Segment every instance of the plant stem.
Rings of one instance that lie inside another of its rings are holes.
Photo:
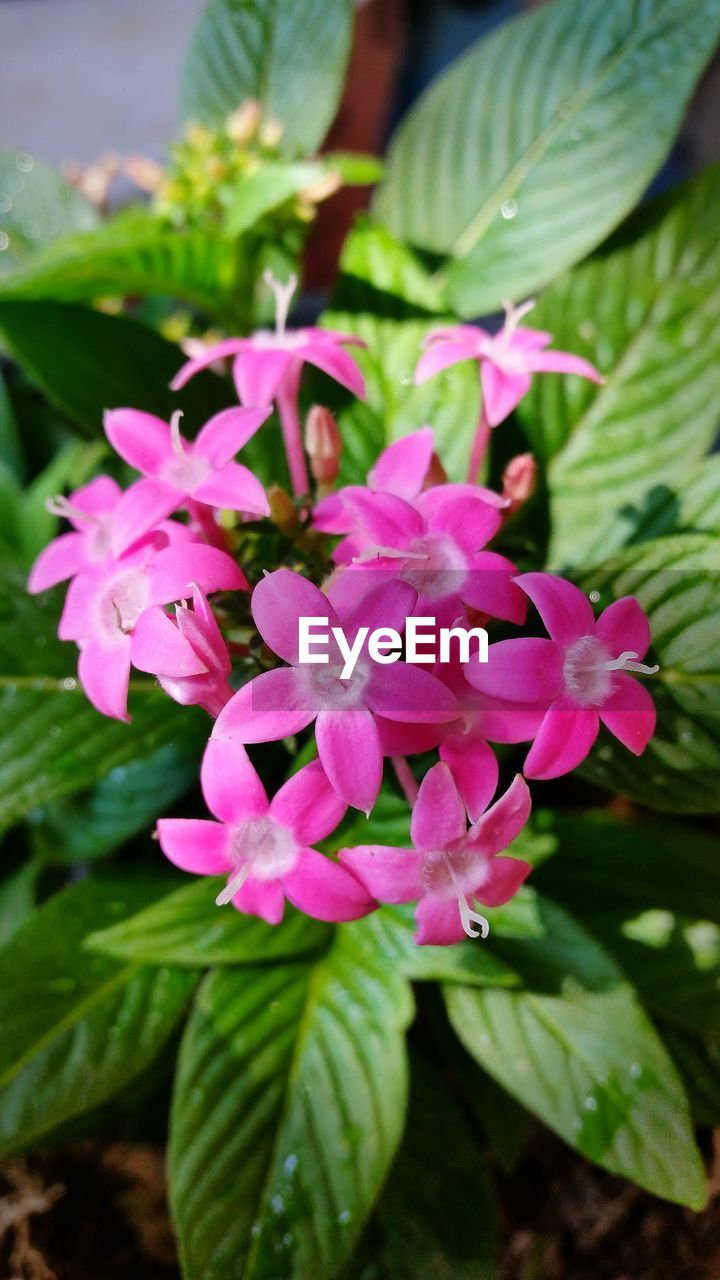
[[[419,788],[405,757],[401,756],[392,756],[391,760],[398,782],[410,806],[413,806],[417,797]]]
[[[490,427],[483,406],[473,442],[467,476],[467,482],[476,483],[489,441],[490,433]]]
[[[287,375],[278,389],[276,395],[276,402],[281,425],[285,450],[293,493],[297,499],[310,493],[310,487],[303,446],[298,406],[298,400],[300,376],[300,364],[298,368]]]

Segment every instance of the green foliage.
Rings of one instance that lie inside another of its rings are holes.
[[[93,206],[52,168],[26,153],[0,149],[0,246],[0,275],[25,261],[41,247],[52,243],[61,236],[75,232],[91,232],[98,224],[99,216]]]
[[[374,1202],[401,1137],[405,1105],[406,1067],[403,1031],[412,1013],[408,985],[376,954],[358,947],[344,930],[326,955],[314,963],[275,964],[261,969],[223,970],[211,975],[201,989],[183,1041],[173,1102],[170,1149],[171,1201],[177,1223],[185,1276],[190,1280],[231,1280],[263,1275],[297,1279],[331,1277],[347,1257]]]
[[[711,53],[720,28],[720,4],[715,0],[583,0],[558,0],[501,27],[472,48],[433,84],[400,128],[389,152],[386,181],[376,201],[376,212],[395,234],[424,248],[452,257],[444,274],[453,308],[470,317],[497,308],[504,298],[518,298],[543,285],[601,241],[637,202],[671,145],[692,89]]]
[[[720,169],[714,169],[637,213],[600,251],[545,293],[532,322],[552,331],[556,346],[590,358],[606,377],[600,388],[580,378],[538,378],[522,412],[522,422],[540,456],[549,461],[548,480],[552,534],[548,556],[551,567],[592,565],[630,540],[659,505],[672,520],[687,501],[686,481],[697,480],[699,460],[715,440],[720,389],[720,249],[716,232],[720,211]],[[716,533],[720,527],[711,505],[706,509]],[[710,489],[713,470],[704,479]]]
[[[290,156],[312,152],[322,141],[336,111],[344,79],[353,22],[352,0],[271,0],[209,0],[189,49],[183,76],[182,100],[185,117],[215,126],[247,99],[259,101],[264,119],[282,124],[281,148]]]
[[[608,954],[575,922],[551,902],[524,892],[513,904],[492,914],[493,947],[509,955],[526,980],[522,991],[505,991],[453,986],[446,989],[447,1012],[463,1044],[484,1068],[564,1139],[590,1159],[665,1198],[700,1209],[706,1199],[703,1165],[693,1137],[687,1101],[677,1072],[632,989]]]
[[[0,1085],[4,1097],[0,1117],[0,1151],[9,1152],[26,1148],[71,1119],[89,1111],[121,1091],[147,1067],[159,1053],[181,1017],[197,978],[191,970],[144,969],[136,962],[121,963],[82,951],[84,939],[95,927],[119,919],[162,891],[162,881],[116,876],[111,879],[83,882],[52,898],[19,929],[2,950],[3,985],[0,1000],[3,1035],[0,1050]]]
[[[75,677],[75,651],[54,638],[62,599],[58,590],[33,598],[27,595],[24,574],[7,561],[0,563],[0,714],[5,727],[0,746],[0,831],[4,831],[37,808],[84,790],[118,767],[145,756],[159,745],[192,735],[202,713],[189,713],[170,701],[150,680],[134,681],[130,697],[133,724],[129,726],[102,716],[88,703]]]

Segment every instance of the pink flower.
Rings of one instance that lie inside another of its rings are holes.
[[[355,518],[352,536],[353,562],[343,574],[334,579],[329,592],[334,604],[357,595],[358,587],[353,574],[362,569],[366,586],[373,571],[382,570],[411,585],[419,596],[414,611],[418,615],[432,614],[449,626],[462,611],[462,605],[491,616],[521,623],[526,613],[526,601],[512,580],[518,571],[511,562],[499,554],[482,550],[502,524],[499,509],[475,494],[467,494],[468,486],[445,484],[422,492],[413,504],[389,493],[371,493],[359,487],[347,495],[345,505]],[[342,556],[347,552],[347,540],[336,553]]]
[[[604,379],[587,360],[568,353],[547,349],[553,336],[546,332],[520,327],[519,322],[535,303],[529,302],[517,308],[506,306],[506,320],[502,330],[494,336],[478,326],[458,325],[433,331],[428,338],[428,347],[417,366],[415,380],[418,385],[447,367],[466,359],[477,359],[480,363],[484,410],[488,425],[497,426],[514,410],[530,389],[533,374],[539,372],[573,373],[599,383]]]
[[[28,591],[33,594],[46,590],[103,560],[110,555],[111,539],[111,518],[121,496],[121,490],[114,480],[106,476],[99,476],[73,493],[68,498],[58,497],[47,502],[48,511],[67,520],[75,531],[61,534],[47,545],[36,559],[28,579]]]
[[[367,488],[374,493],[386,493],[414,504],[428,485],[433,472],[434,450],[434,437],[431,427],[424,427],[390,444],[379,456],[367,479]],[[332,534],[351,534],[355,526],[356,518],[351,505],[352,495],[367,492],[362,486],[346,486],[336,493],[325,496],[315,507],[313,515],[313,526],[320,531]],[[508,505],[506,501],[491,490],[474,485],[453,485],[454,496],[474,496],[499,509]],[[438,490],[444,489],[445,485],[437,485]]]
[[[138,619],[133,632],[131,656],[135,668],[156,675],[161,686],[169,696],[182,705],[201,705],[213,718],[217,716],[233,693],[227,681],[232,669],[227,647],[205,595],[200,588],[193,584],[193,610],[189,609],[185,600],[175,607],[175,621],[171,619],[162,607],[155,605],[145,609]]]
[[[515,580],[536,606],[551,638],[510,639],[490,646],[488,664],[467,666],[466,675],[475,688],[511,706],[521,704],[528,710],[542,709],[545,714],[524,766],[526,776],[539,779],[555,778],[572,770],[587,756],[597,737],[600,721],[634,754],[642,754],[655,729],[656,713],[648,690],[626,673],[653,674],[659,669],[641,663],[651,641],[648,619],[633,596],[621,598],[605,609],[596,622],[589,599],[574,585],[550,574],[528,573]]]
[[[215,507],[232,509],[262,516],[269,515],[269,507],[263,487],[248,469],[232,459],[270,414],[270,410],[232,408],[216,414],[201,430],[193,443],[185,440],[179,430],[179,413],[174,415],[171,424],[138,410],[124,408],[108,411],[105,416],[105,432],[116,452],[127,462],[146,476],[123,494],[115,510],[112,528],[113,551],[117,556],[189,500]]]
[[[351,874],[310,846],[330,834],[342,818],[346,807],[330,785],[318,760],[295,773],[269,802],[263,786],[243,747],[237,742],[210,739],[200,773],[205,802],[218,821],[204,820],[161,819],[157,825],[160,846],[167,857],[182,870],[203,875],[225,875],[228,882],[216,899],[219,906],[231,901],[237,909],[276,925],[282,920],[285,898],[308,915],[326,921],[348,921],[374,910],[375,902]]]
[[[340,678],[345,663],[337,643],[330,643],[327,665],[299,665],[299,618],[320,618],[330,627],[342,628],[346,644],[352,644],[363,626],[372,631],[382,626],[402,632],[417,595],[409,585],[388,578],[357,602],[339,619],[329,599],[313,584],[290,570],[280,569],[266,576],[255,588],[251,607],[258,631],[268,646],[289,665],[261,674],[244,686],[220,713],[213,732],[213,738],[234,738],[243,743],[274,741],[298,733],[315,719],[318,754],[331,783],[345,803],[369,813],[377,797],[382,777],[382,755],[375,714],[403,721],[439,721],[455,719],[458,710],[452,693],[430,673],[399,661],[390,666],[375,664],[364,648],[349,679]]]
[[[127,695],[136,623],[147,608],[183,599],[191,594],[196,583],[205,593],[221,590],[247,589],[247,582],[242,572],[228,555],[213,547],[193,543],[183,527],[178,524],[175,545],[168,545],[170,532],[157,532],[140,542],[121,557],[107,561],[78,575],[70,585],[58,631],[61,640],[75,640],[81,650],[78,669],[79,678],[90,701],[102,714],[127,721]],[[202,666],[198,658],[196,665],[199,674]],[[176,644],[180,647],[181,637],[178,631]]]
[[[373,844],[340,850],[339,862],[356,876],[371,895],[381,902],[399,903],[419,900],[415,941],[420,944],[448,945],[462,940],[463,936],[478,937],[472,923],[479,925],[483,937],[488,936],[488,921],[473,908],[473,898],[488,907],[500,906],[514,896],[532,868],[526,861],[497,855],[516,838],[529,817],[531,801],[527,783],[518,775],[506,793],[467,830],[465,809],[448,766],[441,762],[432,767],[424,778],[413,809],[411,825],[412,850]]]
[[[263,408],[275,401],[281,420],[293,490],[298,497],[309,492],[309,483],[303,451],[298,411],[298,395],[303,363],[313,364],[361,399],[365,395],[364,380],[355,360],[343,350],[343,345],[365,345],[352,335],[316,328],[286,330],[286,322],[291,298],[297,282],[294,276],[283,286],[270,273],[266,273],[266,281],[276,296],[276,331],[260,330],[248,337],[226,339],[208,348],[203,355],[187,362],[180,370],[170,386],[177,391],[193,376],[219,359],[234,357],[233,375],[238,395],[244,405]]]

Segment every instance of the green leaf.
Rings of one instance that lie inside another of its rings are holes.
[[[449,1093],[446,1079],[418,1053],[411,1058],[411,1082],[409,1112],[405,1136],[377,1211],[385,1238],[383,1253],[388,1275],[394,1280],[495,1280],[495,1208],[492,1189],[483,1153],[471,1127]],[[438,1134],[450,1159],[439,1159]]]
[[[188,966],[192,967],[233,964],[255,964],[295,958],[326,949],[333,936],[333,928],[289,909],[281,925],[272,927],[256,917],[243,915],[231,908],[218,908],[215,900],[224,880],[220,877],[204,877],[178,889],[161,900],[122,922],[92,935],[88,943],[90,947],[122,959],[132,958],[147,964]]]
[[[387,179],[376,201],[377,212],[394,233],[426,249],[453,255],[447,276],[449,300],[461,315],[472,316],[497,308],[504,298],[518,298],[545,284],[600,242],[636,203],[669,150],[693,87],[711,54],[720,29],[720,4],[713,0],[605,0],[557,0],[505,25],[477,44],[433,84],[401,126],[387,159]]]
[[[342,929],[332,949],[314,964],[274,965],[256,969],[225,970],[212,974],[201,989],[183,1041],[173,1101],[169,1156],[172,1206],[186,1280],[246,1280],[259,1276],[296,1280],[334,1276],[347,1257],[376,1198],[402,1134],[406,1096],[404,1032],[413,1008],[407,984],[378,956],[360,952]]]
[[[215,412],[227,406],[229,399],[223,380],[202,373],[178,394],[169,391],[169,383],[185,360],[179,348],[144,325],[122,316],[107,315],[76,304],[54,302],[0,301],[0,333],[30,378],[45,392],[48,398],[89,434],[100,434],[104,409],[128,404],[168,419],[174,410],[182,409],[191,425],[197,427]]]
[[[287,164],[267,162],[262,167],[239,182],[227,204],[224,231],[229,236],[238,236],[256,223],[267,213],[275,209],[306,188],[318,183],[327,173],[325,165],[318,162]]]
[[[197,975],[186,970],[143,969],[135,963],[120,964],[106,957],[83,953],[82,942],[92,929],[134,910],[160,890],[161,882],[143,881],[136,873],[131,879],[86,880],[48,901],[14,935],[1,952],[4,980],[0,996],[3,1035],[0,1050],[0,1083],[4,1101],[0,1114],[0,1150],[7,1152],[26,1148],[62,1124],[98,1106],[139,1076],[158,1054],[182,1016]]]
[[[260,102],[265,120],[277,120],[284,126],[280,147],[288,155],[312,152],[322,141],[334,117],[342,89],[353,27],[353,5],[348,0],[225,0],[210,0],[200,21],[187,54],[182,87],[183,113],[189,119],[217,126],[248,97]]]
[[[526,989],[516,992],[453,986],[446,988],[447,1011],[464,1046],[504,1087],[583,1155],[659,1196],[699,1209],[706,1201],[704,1170],[693,1136],[687,1100],[676,1071],[628,983],[605,951],[558,907],[525,891],[519,904],[532,918],[523,922],[524,934],[518,937],[516,905],[510,905],[506,935],[500,910],[493,915],[493,948],[525,974]]]
[[[202,713],[178,706],[149,680],[132,681],[130,694],[131,726],[102,716],[88,703],[75,675],[77,657],[75,647],[58,641],[54,635],[61,610],[62,591],[47,592],[33,599],[26,594],[25,575],[6,561],[0,560],[0,714],[4,728],[0,749],[0,833],[41,806],[86,789],[113,770],[147,754],[162,744],[185,740],[204,720]]]
[[[550,565],[592,565],[632,538],[658,500],[681,508],[686,482],[696,480],[700,460],[715,440],[720,389],[720,246],[716,232],[720,214],[720,168],[715,168],[637,213],[604,247],[545,294],[531,322],[552,332],[555,346],[588,357],[606,377],[601,387],[577,377],[538,376],[520,416],[536,452],[549,463],[548,484],[553,532],[548,554]]]
[[[91,300],[102,296],[163,295],[182,299],[212,312],[216,310],[231,291],[235,273],[235,249],[232,243],[216,232],[168,230],[167,226],[147,212],[132,211],[104,224],[97,230],[82,235],[68,236],[19,264],[16,270],[0,277],[0,299],[45,300],[68,302]]]
[[[78,231],[92,231],[101,220],[94,206],[52,168],[27,153],[0,149],[0,247],[0,275],[33,256],[39,249],[63,235]]]
[[[106,855],[146,828],[159,816],[165,814],[198,779],[202,749],[207,737],[207,725],[193,717],[179,741],[162,745],[152,752],[115,767],[88,792],[37,810],[31,815],[35,843],[48,861],[81,862]]]
[[[381,180],[384,174],[384,165],[382,160],[375,156],[367,153],[343,151],[323,152],[323,160],[329,169],[338,173],[344,185],[357,186],[365,186],[374,184]]]
[[[720,534],[720,456],[711,456],[704,459],[689,471],[685,480],[673,489],[666,483],[649,490],[641,510],[633,509],[633,527],[630,541],[635,544],[679,532]]]
[[[603,568],[586,575],[582,584],[599,592],[600,608],[621,596],[634,595],[649,616],[654,654],[661,671],[646,683],[658,710],[657,729],[643,755],[637,758],[608,734],[602,734],[598,745],[579,771],[586,777],[604,787],[617,791],[656,809],[690,813],[716,812],[720,779],[720,635],[717,624],[717,572],[720,567],[720,538],[690,534],[653,541],[619,554]]]

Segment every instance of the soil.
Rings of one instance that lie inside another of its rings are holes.
[[[720,1137],[708,1153],[712,1195],[709,1207],[699,1215],[664,1203],[586,1164],[545,1131],[537,1131],[516,1171],[499,1177],[501,1252],[498,1280],[720,1280]],[[87,1142],[0,1165],[0,1280],[159,1280],[179,1280],[173,1237],[167,1212],[162,1148],[143,1144]]]

